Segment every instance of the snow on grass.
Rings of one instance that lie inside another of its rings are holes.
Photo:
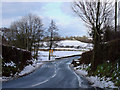
[[[78,55],[82,54],[82,51],[54,51],[53,54],[53,56],[51,56],[51,60],[55,60],[55,58],[68,57],[66,56]],[[39,55],[38,60],[41,61],[50,61],[48,60],[49,52],[47,51],[39,51]]]
[[[82,51],[56,51],[55,50],[54,55],[56,55],[56,57],[63,57],[67,56],[78,55],[82,54]]]
[[[62,50],[64,51],[65,50],[74,50],[72,51],[76,50],[74,51],[78,50],[81,50],[81,48],[75,49],[77,48],[65,48],[61,47],[63,48],[58,47],[54,49]]]
[[[69,47],[69,50],[71,46],[74,47],[70,49],[77,50],[83,50],[87,51],[93,49],[93,44],[89,43],[82,42],[77,40],[63,40],[57,43],[59,48],[59,46],[61,46],[65,47]]]
[[[25,67],[24,68],[17,76],[17,77],[22,76],[28,74],[32,72],[42,65],[43,63],[39,61],[35,60],[32,60],[33,62],[32,66],[31,64]],[[12,79],[12,77],[8,77],[2,76],[1,78],[0,76],[0,81],[7,81],[11,79]],[[8,66],[14,66],[16,64],[11,63],[7,64],[9,63],[5,64]],[[16,75],[15,74],[15,76],[16,76]]]
[[[22,75],[28,74],[32,72],[44,63],[40,62],[36,61],[38,60],[33,60],[33,64],[31,66],[31,64],[25,67],[19,74],[19,76],[24,76]]]
[[[106,88],[117,88],[111,80],[110,82],[110,78],[104,78],[106,77],[101,78],[97,76],[88,76],[88,72],[84,69],[89,68],[87,67],[91,65],[85,66],[87,65],[82,64],[82,65],[75,67],[74,68],[75,72],[80,75],[85,76],[88,81],[91,82],[91,83],[93,87]]]
[[[84,65],[82,65],[75,67],[74,68],[75,72],[83,76],[85,76],[89,73],[84,69],[88,67],[89,66],[87,66],[83,64]],[[76,59],[76,61],[77,61],[77,60]],[[78,59],[78,61],[79,61],[79,60]]]
[[[12,62],[6,63],[5,62],[5,66],[12,66],[16,67],[16,64],[11,61]]]
[[[31,72],[36,68],[31,65],[29,65],[25,67],[19,74],[21,76]]]
[[[7,77],[3,76],[1,78],[0,76],[0,81],[7,81],[11,79],[11,77]]]
[[[79,55],[81,54],[85,51],[87,51],[92,48],[92,44],[85,43],[77,40],[64,40],[60,41],[57,43],[58,45],[59,46],[54,49],[64,50],[62,51],[55,51],[53,52],[53,56],[51,56],[51,60],[55,60],[55,58],[68,57],[66,56]],[[39,51],[39,58],[38,56],[39,61],[48,61],[49,53],[48,51]],[[73,46],[73,48],[69,47],[65,47],[68,46]],[[78,46],[80,46],[80,48],[75,48]],[[65,46],[61,48],[60,46]],[[81,48],[83,47],[88,47],[86,48]],[[46,42],[43,43],[46,44]],[[45,49],[44,46],[43,49]],[[46,49],[48,49],[47,46]],[[72,51],[69,51],[70,50]]]
[[[76,40],[64,40],[60,41],[57,43],[58,45],[59,46],[53,49],[58,49],[58,51],[54,51],[53,54],[53,56],[51,56],[51,60],[55,60],[55,58],[59,58],[64,57],[75,55],[79,55],[86,51],[90,51],[88,50],[92,49],[92,44],[88,43],[86,43]],[[49,53],[48,51],[39,51],[39,53],[38,57],[39,55],[38,60],[41,61],[48,61]],[[39,49],[48,49],[48,47],[42,47]],[[44,46],[47,46],[45,44],[48,42],[43,42]],[[73,46],[74,47],[69,47],[69,46]],[[62,46],[64,47],[61,47]]]
[[[31,65],[29,65],[27,66],[23,69],[24,70],[20,72],[19,75],[21,76],[31,72],[36,68]]]
[[[82,49],[82,48],[85,49],[85,48],[92,49],[93,45],[91,43],[85,43],[85,42],[82,42],[77,40],[63,40],[56,43],[58,46],[55,49],[70,49],[71,50],[71,49],[74,50],[75,49],[76,50]],[[40,48],[40,49],[48,49],[48,47],[47,47],[47,42],[43,42],[44,47]],[[71,47],[72,46],[72,47]],[[44,47],[45,47],[45,48]],[[62,48],[61,48],[62,47]]]
[[[64,40],[57,43],[59,44],[57,45],[62,46],[78,46],[85,47],[89,44],[81,42],[77,40]]]
[[[97,76],[91,76],[86,78],[88,79],[88,80],[94,84],[92,86],[96,87],[105,88],[117,88],[117,87],[113,85],[115,84],[111,81],[107,81],[103,78],[101,78]]]
[[[83,76],[85,76],[89,73],[85,70],[78,70],[80,69],[76,70],[76,74],[77,73]]]
[[[80,61],[77,59],[73,60],[76,61]]]

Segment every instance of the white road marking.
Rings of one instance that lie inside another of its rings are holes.
[[[32,87],[34,87],[40,85],[49,81],[50,79],[55,77],[57,73],[56,68],[55,71],[53,75],[48,79],[39,83],[32,85]]]
[[[46,80],[37,84],[32,85],[32,87],[34,87],[40,85],[49,81],[49,79]]]

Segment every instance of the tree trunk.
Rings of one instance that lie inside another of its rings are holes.
[[[97,66],[96,67],[96,62],[98,58],[98,55],[100,51],[99,52],[100,44],[100,34],[99,21],[99,16],[100,4],[100,0],[98,0],[98,1],[97,5],[98,3],[97,7],[96,20],[96,28],[93,27],[94,32],[93,39],[94,48],[93,49],[93,58],[91,62],[91,70],[95,70]]]
[[[38,54],[39,48],[40,44],[39,46],[40,42],[39,40],[36,48],[36,60],[38,60]]]
[[[115,0],[115,32],[117,32],[117,0]]]

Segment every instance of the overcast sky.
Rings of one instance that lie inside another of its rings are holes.
[[[71,8],[72,2],[2,2],[2,27],[9,27],[11,23],[12,22],[19,19],[23,16],[28,15],[26,14],[32,13],[37,15],[41,17],[42,20],[45,27],[46,29],[53,18],[54,22],[55,20],[57,27],[58,25],[60,35],[63,36],[80,36],[87,35],[87,30],[84,24],[77,15],[73,12]]]
[[[53,0],[49,2],[47,0],[43,2],[37,2],[41,0],[2,0],[2,12],[1,11],[0,13],[2,13],[2,20],[1,19],[2,23],[2,27],[9,27],[11,23],[12,22],[18,20],[22,17],[28,15],[26,14],[32,13],[37,15],[40,16],[43,22],[45,28],[49,28],[48,27],[52,19],[55,21],[57,26],[58,26],[60,35],[63,36],[79,36],[88,35],[87,31],[87,27],[86,29],[85,25],[81,19],[73,12],[71,8],[72,2],[66,2],[58,0],[56,0],[61,2],[53,2]],[[119,18],[119,24],[120,22],[120,14],[118,14]],[[120,8],[120,4],[119,2],[119,6]],[[1,8],[1,4],[0,6]],[[11,1],[13,2],[10,2]],[[33,2],[34,1],[36,2]]]

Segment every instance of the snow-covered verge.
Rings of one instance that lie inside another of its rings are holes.
[[[34,60],[32,65],[29,65],[24,68],[19,74],[19,76],[22,76],[28,74],[32,72],[42,65],[43,63],[44,62],[39,62],[36,60]]]
[[[97,76],[88,76],[88,72],[87,69],[90,65],[90,64],[87,66],[83,64],[82,65],[75,67],[74,68],[75,72],[78,74],[83,76],[91,83],[93,87],[106,88],[117,88],[119,87],[115,86],[113,82],[109,80],[111,79],[109,78],[101,77],[103,78],[101,78]]]
[[[30,63],[28,66],[24,67],[24,68],[17,76],[16,74],[14,78],[20,77],[28,74],[32,72],[38,68],[44,63],[34,59],[33,58],[32,62],[33,62],[32,66]],[[8,77],[2,76],[1,78],[0,76],[0,81],[7,81],[13,79],[13,77]],[[6,63],[6,65],[11,66],[17,67],[13,65],[16,65],[12,62],[10,63]]]

